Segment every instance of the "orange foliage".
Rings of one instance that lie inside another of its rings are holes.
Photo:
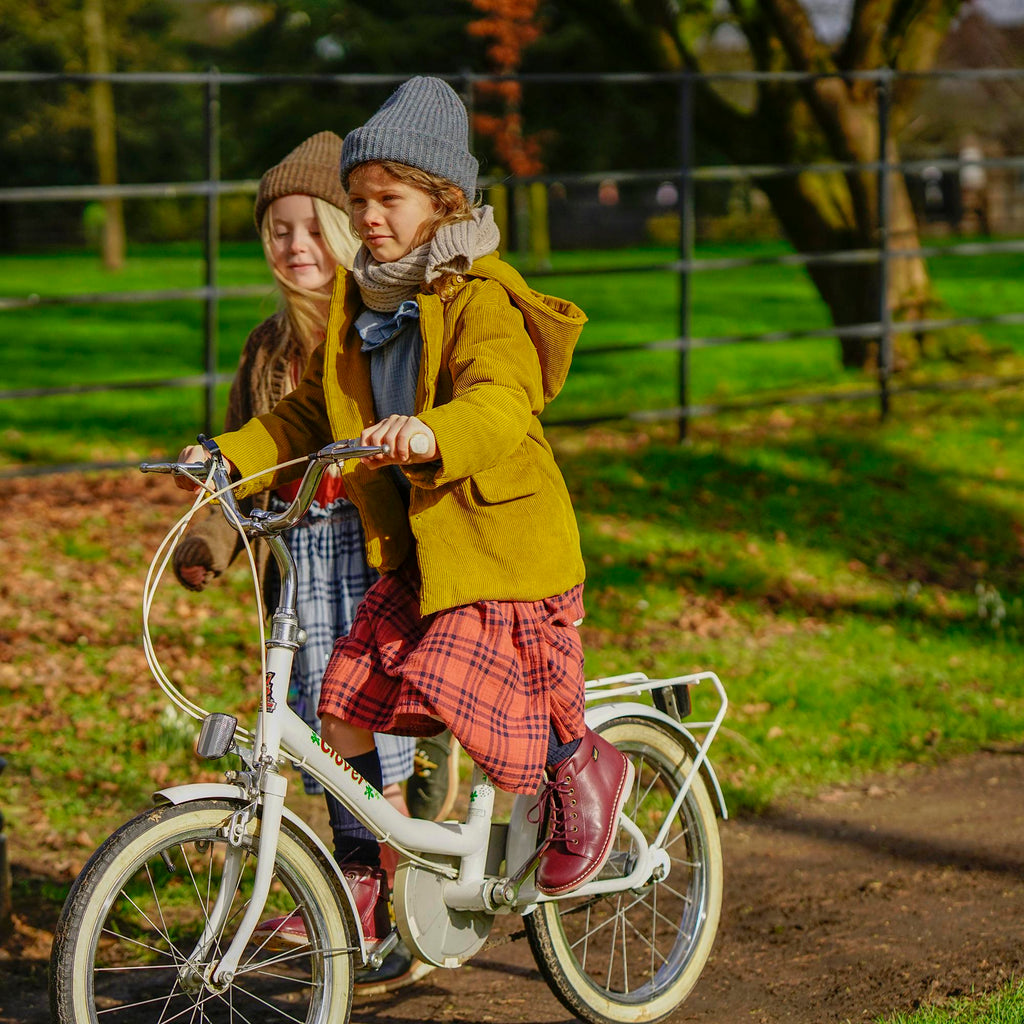
[[[514,176],[528,176],[540,173],[543,167],[540,157],[541,144],[537,136],[524,135],[519,109],[522,91],[519,83],[512,81],[478,83],[477,87],[482,99],[493,101],[498,113],[476,113],[473,126],[481,134],[492,138],[499,158]],[[520,66],[523,51],[541,35],[541,26],[535,21],[540,0],[470,0],[471,5],[484,16],[469,23],[467,30],[471,36],[492,40],[486,52],[493,70],[499,74],[511,74]]]

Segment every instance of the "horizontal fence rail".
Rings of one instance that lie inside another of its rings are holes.
[[[806,405],[838,401],[875,400],[884,416],[893,395],[921,391],[973,390],[1020,384],[1024,378],[989,376],[921,384],[892,383],[894,336],[963,326],[1024,325],[1024,310],[977,316],[952,316],[896,321],[886,301],[890,268],[897,260],[949,258],[1024,252],[1024,241],[965,242],[894,249],[888,199],[891,175],[921,174],[925,169],[954,173],[966,166],[1017,171],[1024,181],[1024,157],[943,158],[893,161],[700,166],[695,163],[692,108],[696,83],[809,83],[829,78],[873,83],[877,90],[878,153],[886,153],[892,88],[897,81],[1024,81],[1024,69],[978,69],[958,71],[898,72],[882,69],[837,75],[790,72],[531,74],[502,77],[527,84],[559,85],[601,83],[610,85],[671,84],[678,88],[679,165],[652,170],[629,169],[498,178],[480,176],[480,187],[529,184],[595,186],[609,178],[620,184],[675,183],[678,187],[679,259],[592,268],[532,269],[530,278],[659,273],[674,275],[679,281],[678,335],[649,342],[596,344],[577,352],[576,359],[589,359],[620,352],[667,351],[678,352],[678,404],[669,408],[547,420],[550,425],[579,425],[626,419],[644,423],[674,419],[684,435],[690,418],[783,404]],[[204,388],[204,431],[214,431],[215,390],[233,375],[217,372],[217,311],[220,300],[265,296],[270,286],[222,286],[217,279],[220,242],[218,203],[223,196],[256,194],[259,180],[222,181],[220,177],[220,89],[273,84],[301,85],[394,86],[407,79],[407,75],[270,75],[211,72],[78,74],[0,72],[0,89],[6,84],[117,84],[196,85],[204,89],[207,180],[150,184],[0,187],[0,203],[21,204],[114,200],[205,198],[207,216],[202,260],[204,284],[200,287],[74,294],[0,295],[0,324],[4,311],[51,306],[122,304],[179,301],[205,305],[203,372],[168,378],[45,387],[0,388],[0,401],[113,391],[177,388]],[[879,195],[877,247],[811,253],[797,252],[760,256],[697,258],[692,254],[695,228],[694,186],[699,183],[754,182],[795,175],[853,174],[874,175]],[[693,286],[700,274],[777,265],[795,267],[859,265],[876,267],[880,300],[877,320],[851,325],[704,336],[694,335],[690,327]],[[874,386],[716,403],[695,403],[690,398],[689,352],[722,345],[845,338],[877,338],[879,345],[878,375]],[[17,467],[0,470],[0,477],[79,469],[112,468],[120,463],[79,463],[59,466]],[[501,81],[502,76],[464,74],[444,77],[456,87],[468,91],[475,83]]]

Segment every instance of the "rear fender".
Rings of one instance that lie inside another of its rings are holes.
[[[697,738],[682,724],[668,715],[651,706],[632,702],[626,703],[617,702],[592,706],[586,710],[586,721],[589,727],[597,731],[599,727],[612,720],[623,717],[638,717],[654,721],[676,735],[683,743],[692,758],[696,759],[700,752],[701,745]],[[717,814],[723,819],[728,819],[728,809],[718,779],[709,759],[705,757],[698,770],[709,791],[712,795]]]
[[[524,866],[539,844],[539,803],[543,785],[536,795],[521,795],[516,797],[513,803],[507,835],[506,856],[506,870],[511,874]],[[701,744],[693,734],[676,720],[651,706],[632,702],[617,702],[592,706],[586,710],[586,724],[595,731],[608,722],[627,717],[648,719],[678,738],[693,760],[700,754]],[[717,814],[724,819],[728,816],[725,800],[712,765],[705,757],[698,770],[712,798]],[[526,907],[524,914],[533,911],[530,905],[538,898],[532,873],[525,881],[520,890],[520,907]]]

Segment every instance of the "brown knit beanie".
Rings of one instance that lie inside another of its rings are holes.
[[[323,131],[312,136],[297,147],[279,163],[267,171],[260,180],[254,211],[257,228],[261,227],[263,215],[268,207],[276,198],[296,194],[316,197],[344,210],[345,195],[340,178],[340,164],[343,140],[333,132]]]

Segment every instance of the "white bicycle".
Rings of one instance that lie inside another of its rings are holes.
[[[707,752],[728,707],[725,690],[714,672],[651,680],[639,673],[587,682],[587,723],[632,760],[636,778],[619,820],[612,855],[599,877],[564,897],[542,896],[532,883],[540,846],[533,797],[515,797],[507,823],[492,821],[495,790],[479,770],[474,771],[466,821],[438,823],[405,817],[363,780],[286,705],[293,654],[304,638],[294,610],[296,570],[281,535],[304,515],[328,464],[381,451],[342,440],[311,456],[296,499],[284,513],[240,512],[224,464],[215,454],[208,464],[143,463],[142,471],[190,475],[214,494],[225,516],[247,538],[265,538],[281,570],[281,594],[263,649],[260,707],[251,733],[225,713],[209,713],[190,702],[159,669],[147,628],[152,593],[188,518],[183,518],[158,552],[147,581],[145,642],[153,671],[174,702],[202,722],[196,751],[206,759],[236,754],[242,762],[221,784],[200,783],[164,789],[154,795],[154,806],[120,826],[92,855],[69,893],[56,930],[51,960],[50,993],[53,1019],[60,1022],[244,1022],[281,1020],[341,1024],[350,1020],[354,970],[378,966],[400,937],[423,962],[456,969],[486,946],[496,915],[521,914],[537,966],[568,1011],[593,1024],[628,1024],[665,1018],[688,996],[706,963],[717,930],[724,882],[717,820],[727,810]],[[347,882],[319,836],[285,805],[288,765],[302,766],[400,856],[391,902],[396,927],[380,942],[365,941]],[[307,945],[281,952],[252,939],[260,919],[299,913],[306,927]],[[684,723],[693,686],[715,691],[718,707],[710,721]]]

